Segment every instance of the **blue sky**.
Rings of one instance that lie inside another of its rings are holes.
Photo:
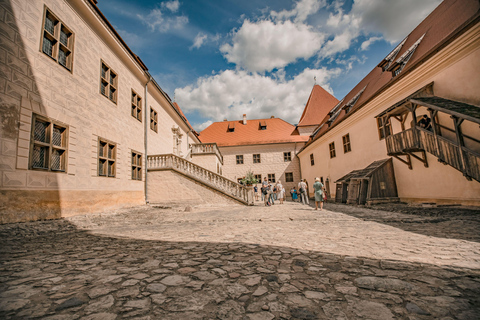
[[[196,130],[200,131],[214,121],[241,119],[244,112],[248,119],[268,118],[273,115],[293,124],[297,124],[315,81],[340,100],[412,30],[439,4],[441,0],[348,0],[342,1],[320,0],[173,0],[165,1],[140,0],[98,0],[98,6],[132,50],[140,57],[161,87],[178,103]]]

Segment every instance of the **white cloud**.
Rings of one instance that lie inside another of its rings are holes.
[[[364,51],[368,50],[369,46],[376,41],[382,40],[384,38],[380,37],[372,37],[362,43],[359,50]]]
[[[167,8],[169,10],[174,13],[178,11],[180,6],[180,2],[177,0],[173,0],[175,1],[169,1],[161,3],[161,7],[163,8]]]
[[[315,31],[310,27],[305,24],[295,24],[290,21],[279,22],[275,22],[268,20],[263,20],[256,22],[245,20],[239,30],[234,31],[232,40],[234,44],[223,44],[220,49],[226,59],[230,62],[247,69],[248,70],[257,72],[270,71],[276,68],[281,68],[299,59],[307,59],[311,57],[319,50],[324,39],[324,35]]]
[[[356,0],[353,5],[350,15],[361,18],[361,28],[366,34],[370,33],[382,34],[384,38],[392,43],[399,42],[419,24],[434,8],[440,4],[441,0],[424,0],[420,1],[416,0]]]
[[[271,11],[270,15],[275,19],[283,20],[288,19],[294,18],[294,22],[305,22],[308,16],[315,14],[321,8],[326,6],[326,0],[300,0],[295,3],[295,7],[291,10],[283,10],[280,12]]]
[[[194,124],[192,125],[195,129],[198,133],[199,132],[203,130],[209,126],[214,122],[210,120],[207,121],[206,121],[200,124]]]
[[[350,49],[355,40],[361,35],[369,36],[371,38],[361,44],[360,50],[367,50],[372,43],[381,39],[388,41],[393,44],[399,41],[403,38],[431,12],[442,0],[424,0],[419,2],[416,0],[355,0],[349,13],[344,13],[342,7],[337,5],[333,6],[334,12],[330,14],[325,24],[316,26],[329,34],[329,39],[322,48],[319,53],[320,58],[330,57]]]
[[[188,17],[182,15],[178,16],[166,15],[160,9],[156,8],[150,11],[147,15],[137,14],[137,18],[139,19],[150,28],[152,32],[157,31],[164,33],[173,29],[180,29],[185,26],[188,22]],[[168,6],[162,3],[162,8],[165,7],[173,12]],[[174,6],[170,5],[170,7],[175,8]],[[179,6],[178,1],[171,1],[178,3]]]
[[[248,119],[268,118],[273,115],[292,123],[297,123],[302,113],[314,83],[314,77],[316,77],[316,83],[322,85],[327,91],[333,92],[327,81],[332,78],[339,75],[340,69],[328,70],[324,68],[318,69],[311,69],[307,68],[300,74],[289,80],[283,80],[281,74],[277,79],[241,70],[227,70],[213,76],[198,79],[195,86],[188,86],[174,90],[176,99],[185,112],[197,111],[203,116],[216,121],[221,121],[225,118],[230,119],[240,119],[245,112]],[[198,130],[203,129],[201,124],[194,127]]]
[[[193,45],[188,49],[193,50],[191,49],[195,48],[197,49],[201,47],[204,42],[207,38],[207,35],[201,32],[199,32],[195,38],[194,41]]]

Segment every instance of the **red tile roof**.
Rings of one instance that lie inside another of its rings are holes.
[[[410,49],[423,35],[423,38],[403,69],[399,75],[393,77],[388,68],[384,71],[381,67],[376,67],[364,78],[345,96],[340,105],[332,114],[325,117],[316,131],[312,139],[307,143],[306,147],[314,141],[318,139],[331,129],[369,102],[373,98],[389,87],[393,85],[411,71],[415,69],[458,36],[463,33],[472,22],[477,24],[480,19],[480,2],[477,0],[445,0],[428,16],[405,38],[405,42],[393,60],[395,62]],[[363,88],[364,90],[356,102],[347,114],[345,107]]]
[[[308,136],[300,136],[294,126],[278,118],[270,118],[268,119],[263,119],[247,120],[247,124],[243,126],[243,120],[215,122],[200,132],[200,140],[204,143],[217,143],[219,147],[249,145],[268,144],[298,142],[307,142]],[[266,123],[266,129],[261,131],[260,124]],[[228,128],[234,127],[234,132],[229,132]]]
[[[188,120],[179,106],[176,102],[173,102],[173,105],[177,110],[180,114],[183,119],[192,130],[193,133],[198,136],[198,133],[194,130],[192,126]]]
[[[297,126],[304,126],[319,125],[330,110],[339,102],[334,96],[329,93],[319,85],[315,85],[312,90],[302,115]]]

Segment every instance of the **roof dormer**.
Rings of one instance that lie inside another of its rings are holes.
[[[341,108],[344,109],[346,114],[348,113],[358,100],[366,88],[366,86],[356,94],[346,105]]]
[[[424,33],[406,52],[402,54],[402,56],[389,66],[387,70],[392,72],[392,76],[394,77],[401,73],[401,72],[408,62],[414,53],[416,49],[424,37],[425,35]]]
[[[401,43],[380,62],[377,66],[382,68],[383,71],[387,70],[391,64],[395,59],[398,54],[405,43],[407,39],[406,37]]]
[[[267,125],[265,120],[263,120],[259,122],[259,130],[265,130],[267,129]]]
[[[235,130],[235,122],[230,122],[228,125],[227,133],[228,132],[234,132]]]

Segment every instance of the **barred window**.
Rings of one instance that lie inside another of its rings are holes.
[[[101,60],[101,68],[100,89],[100,93],[112,101],[112,102],[117,103],[117,82],[118,78],[116,73]]]
[[[275,174],[268,174],[268,180],[273,183],[275,183]]]
[[[44,117],[34,114],[32,121],[31,146],[30,149],[30,169],[39,169],[49,171],[55,171],[66,172],[68,127],[65,125]]]
[[[150,126],[151,130],[152,130],[158,133],[158,116],[157,112],[153,109],[151,107],[150,112]]]
[[[292,182],[294,181],[293,174],[292,172],[286,172],[285,175],[285,181],[288,182]]]
[[[73,53],[74,35],[72,31],[59,19],[47,8],[45,7],[43,28],[42,29],[41,46],[40,50],[67,69],[71,71],[73,66]]]
[[[261,163],[261,161],[260,154],[253,154],[253,163]]]
[[[332,142],[329,144],[330,158],[334,158],[336,157],[335,146],[334,142]]]
[[[116,177],[116,144],[108,141],[104,139],[100,138],[99,140],[98,161],[98,175],[106,177]]]
[[[139,153],[132,151],[132,164],[131,162],[132,170],[132,180],[142,180],[142,155]]]
[[[349,134],[346,135],[342,137],[343,143],[344,153],[346,153],[351,151],[351,148]]]
[[[284,162],[287,162],[291,161],[291,152],[284,152]]]
[[[315,162],[314,161],[314,155],[312,154],[310,154],[310,158],[311,166],[314,166]]]
[[[142,122],[142,99],[136,92],[132,90],[132,100],[131,105],[132,110],[131,112],[132,116],[141,122]]]
[[[236,155],[236,164],[242,164],[244,163],[243,156],[244,155]]]

